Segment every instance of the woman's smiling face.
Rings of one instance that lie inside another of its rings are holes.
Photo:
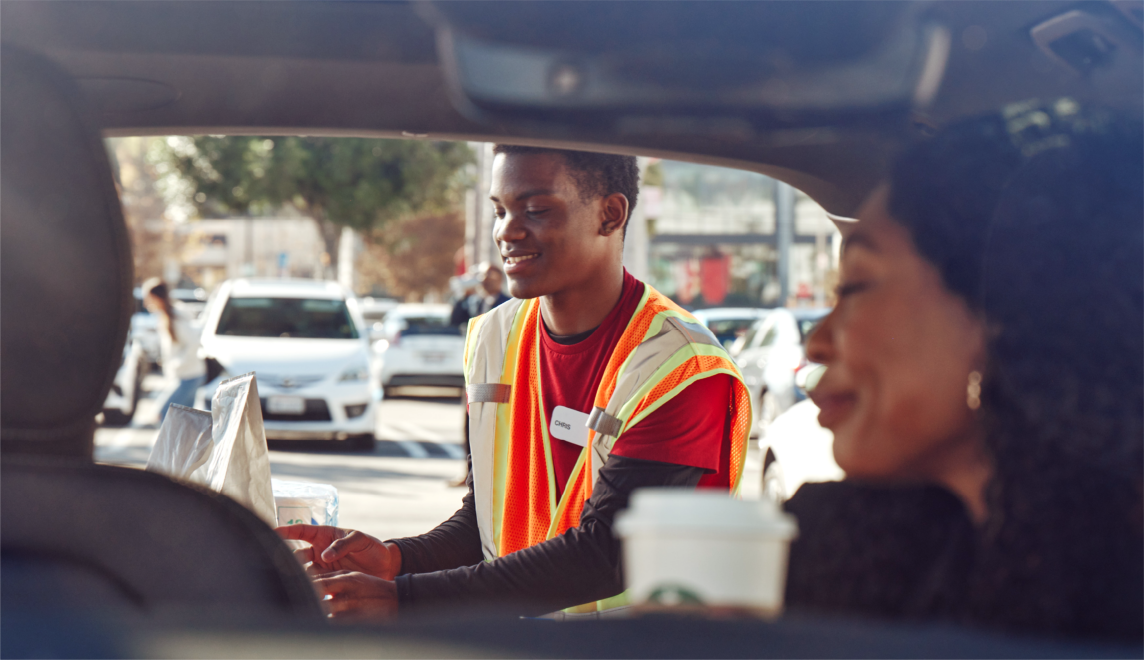
[[[980,369],[984,358],[984,337],[981,323],[961,298],[944,287],[939,271],[917,253],[908,230],[893,220],[886,211],[887,188],[876,191],[859,212],[859,221],[847,234],[842,251],[837,306],[808,339],[807,357],[828,367],[811,397],[820,408],[819,422],[834,433],[834,455],[839,466],[852,478],[901,482],[930,481],[941,475],[953,457],[976,452],[980,444],[977,423],[965,400],[969,372]]]

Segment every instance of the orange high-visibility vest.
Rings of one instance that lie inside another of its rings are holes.
[[[585,502],[590,498],[599,471],[619,436],[699,379],[727,373],[734,379],[733,395],[728,404],[731,422],[730,475],[731,493],[738,494],[751,422],[750,396],[738,368],[715,337],[690,314],[645,283],[644,294],[609,359],[588,420],[589,440],[575,465],[561,497],[557,501],[547,417],[543,404],[539,360],[541,321],[539,299],[509,301],[469,322],[464,361],[469,409],[469,431],[476,512],[484,556],[488,561],[542,542],[577,526]],[[594,612],[626,604],[624,595],[572,608],[576,612]]]

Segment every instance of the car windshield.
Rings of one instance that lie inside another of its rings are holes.
[[[401,318],[403,327],[401,331],[402,336],[423,335],[446,335],[461,336],[462,332],[460,326],[449,325],[449,318],[442,316],[411,316]]]
[[[216,333],[222,335],[257,337],[279,337],[335,339],[358,339],[359,334],[344,301],[331,299],[271,298],[231,298],[222,312]]]
[[[722,319],[709,321],[707,325],[713,334],[722,342],[735,339],[740,335],[744,333],[756,322],[757,318],[734,318],[732,319]]]

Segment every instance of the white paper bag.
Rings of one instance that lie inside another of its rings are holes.
[[[165,419],[146,469],[201,484],[231,497],[251,510],[272,526],[277,525],[276,507],[271,484],[269,459],[258,393],[254,374],[250,373],[221,382],[214,394],[211,413],[173,406]],[[209,451],[205,439],[204,422],[206,417],[211,418]]]
[[[231,497],[249,508],[271,525],[276,525],[276,509],[272,490],[270,465],[260,403],[254,373],[249,373],[222,382],[216,390],[212,402],[214,449],[207,465],[208,487]]]
[[[205,471],[205,466],[213,450],[212,426],[213,422],[211,413],[186,407],[178,404],[171,404],[161,427],[146,466],[147,470],[173,477],[192,481],[206,485],[201,476]],[[198,478],[191,476],[197,469],[200,474]]]

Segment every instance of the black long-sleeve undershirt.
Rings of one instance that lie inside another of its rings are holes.
[[[632,491],[646,487],[695,487],[706,471],[699,468],[611,455],[599,471],[591,498],[586,502],[578,526],[553,539],[488,562],[483,557],[475,510],[471,469],[468,478],[469,491],[463,499],[461,508],[449,519],[425,535],[393,540],[400,548],[403,560],[401,574],[395,579],[401,611],[486,606],[526,616],[537,615],[613,596],[623,591],[619,539],[612,533],[615,514],[626,507]]]

